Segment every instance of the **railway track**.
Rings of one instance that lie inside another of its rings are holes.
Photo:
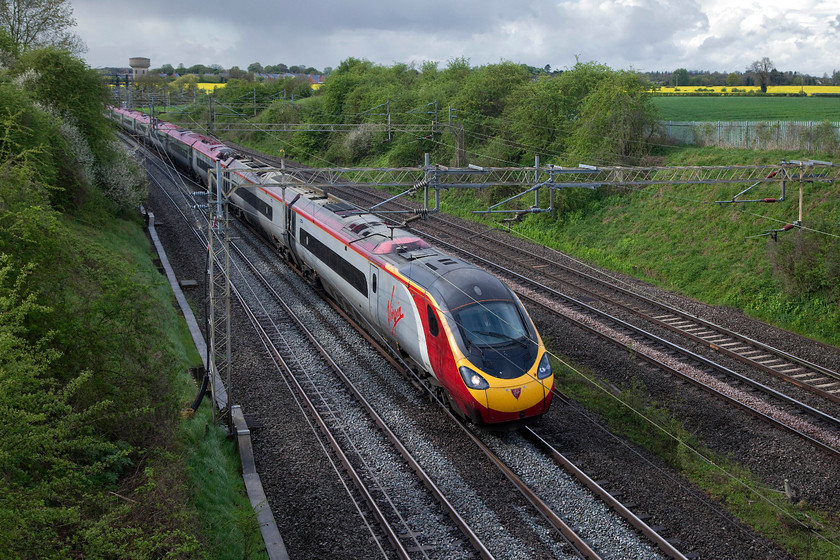
[[[431,227],[411,222],[417,232],[434,244],[461,255],[508,278],[520,288],[514,288],[519,295],[617,345],[635,349],[645,344],[659,351],[642,356],[646,361],[695,385],[771,424],[798,436],[831,455],[840,456],[840,419],[831,405],[828,413],[780,390],[768,386],[750,375],[738,372],[599,309],[594,304],[605,302],[647,323],[658,325],[719,353],[735,359],[755,370],[767,373],[818,396],[828,403],[837,403],[835,387],[840,388],[840,374],[667,305],[636,293],[617,284],[574,269],[531,251],[527,252],[495,236],[490,244],[478,242],[487,232],[475,232],[448,218],[436,216]],[[343,187],[341,195],[359,204],[371,206],[387,198],[358,187]],[[598,323],[610,326],[611,332],[621,332],[623,337],[612,336],[579,319],[580,315],[597,318]],[[769,408],[738,387],[746,386],[765,395],[778,408]],[[679,356],[680,361],[707,375],[694,375],[674,366],[673,360]],[[573,312],[562,312],[547,302],[561,302]],[[802,423],[801,412],[815,420],[813,425]],[[391,202],[389,208],[396,206],[411,212],[412,206]],[[470,244],[482,252],[481,256],[464,248]],[[579,300],[567,295],[567,290],[582,294]],[[553,286],[540,283],[534,278],[549,279]],[[534,291],[543,294],[543,298],[534,297]],[[563,286],[562,293],[555,286]]]
[[[401,441],[371,406],[342,369],[330,356],[293,310],[285,304],[272,285],[245,256],[237,246],[236,251],[247,265],[251,274],[271,296],[272,301],[267,308],[260,304],[259,311],[235,288],[237,297],[260,335],[272,359],[285,373],[291,385],[313,417],[367,505],[367,509],[359,508],[369,519],[366,524],[381,527],[397,558],[409,559],[417,552],[427,557],[433,549],[428,535],[417,532],[407,513],[398,504],[405,502],[393,494],[395,487],[403,494],[411,484],[404,476],[398,478],[393,475],[401,470],[401,458],[466,537],[481,558],[490,559],[492,555]],[[298,330],[308,341],[310,348],[289,341],[291,329]],[[434,556],[459,556],[458,552],[436,550]],[[324,374],[330,370],[340,381]],[[372,443],[371,438],[386,440]],[[380,544],[379,548],[385,556],[385,548]],[[311,362],[314,356],[318,357],[317,363]]]
[[[323,445],[331,448],[335,458],[335,465],[340,464],[346,479],[344,485],[373,541],[378,554],[385,558],[494,558],[432,480],[349,380],[343,369],[336,364],[292,309],[287,306],[269,281],[239,245],[232,245],[237,281],[231,281],[232,292],[257,332],[270,358],[297,397],[300,408],[306,410],[323,436]],[[434,520],[435,534],[420,532],[404,510],[407,492],[411,494],[411,506],[417,516],[418,503],[424,503],[428,518]],[[422,497],[428,491],[465,537],[472,552],[465,552],[440,514],[435,512],[429,496]],[[191,189],[184,188],[166,195],[188,222],[195,223],[193,214],[182,204]],[[419,480],[410,480],[403,471],[407,462]],[[194,232],[201,245],[206,245],[207,241],[199,227]],[[430,542],[449,543],[444,550],[436,549]],[[340,378],[341,382],[329,378],[327,371]],[[402,497],[393,496],[396,488]]]
[[[349,375],[344,375],[325,350],[322,357],[330,367],[296,364],[300,351],[285,341],[293,322],[306,331],[302,321],[293,317],[281,319],[276,309],[282,299],[265,275],[256,272],[266,264],[255,264],[248,268],[261,285],[258,290],[252,282],[245,283],[246,288],[238,288],[233,291],[247,311],[250,320],[262,334],[262,339],[268,353],[277,364],[284,369],[292,384],[299,387],[300,399],[313,416],[327,439],[336,447],[336,456],[353,478],[371,513],[371,521],[367,524],[383,526],[385,535],[377,538],[380,543],[389,542],[390,546],[379,545],[385,557],[393,553],[396,557],[449,558],[460,557],[450,551],[443,553],[422,542],[422,538],[400,514],[388,513],[378,506],[377,494],[384,495],[387,485],[370,478],[373,468],[370,461],[350,458],[340,450],[356,447],[346,433],[349,415],[355,425],[361,417],[372,419],[376,431],[394,435],[388,437],[402,459],[413,465],[412,470],[419,475],[422,470],[419,462],[414,462],[410,453],[370,404],[366,403],[360,390],[348,389],[365,409],[364,415],[344,412],[338,413],[331,402],[334,397],[325,393],[324,386],[334,389],[336,382],[312,383],[311,372],[329,369],[335,372],[346,386],[353,387]],[[482,452],[510,480],[516,484],[519,491],[540,513],[531,515],[548,519],[567,542],[562,543],[557,536],[548,537],[543,534],[533,537],[533,542],[542,541],[558,557],[608,558],[618,553],[602,544],[599,551],[589,545],[594,529],[589,528],[589,538],[580,536],[576,531],[587,530],[584,521],[574,521],[575,529],[541,499],[495,454],[484,445]],[[493,554],[470,529],[466,521],[457,522],[457,513],[453,507],[446,508],[448,517],[453,518],[471,546],[470,557],[493,558]],[[431,478],[421,476],[422,484],[434,494],[438,503],[445,503],[446,499],[440,490],[432,490],[435,486]],[[659,545],[671,558],[685,558],[661,538]],[[261,299],[258,293],[273,293],[270,304],[264,302],[252,303],[251,298]],[[497,442],[506,452],[518,454],[517,445],[510,447]],[[317,349],[319,336],[311,334],[305,336]],[[402,529],[388,531],[386,527],[395,525],[393,518],[400,520]],[[244,274],[245,262],[244,258],[241,266],[237,266],[238,274]],[[188,221],[193,219],[189,211],[181,211]],[[553,480],[556,473],[543,474]],[[385,503],[395,503],[397,499],[385,499]],[[248,236],[241,233],[237,238],[245,240]],[[304,351],[305,356],[310,357],[314,352]],[[648,553],[650,558],[661,557],[653,553]],[[626,541],[628,534],[616,539]],[[491,441],[498,438],[490,434]],[[503,554],[494,557],[508,557]],[[382,457],[377,453],[377,461]]]
[[[462,429],[463,433],[472,441],[495,467],[507,478],[534,508],[554,527],[573,550],[571,552],[593,560],[613,556],[613,551],[599,551],[588,543],[593,539],[595,533],[590,527],[588,538],[578,533],[587,531],[587,519],[578,519],[573,522],[567,520],[554,509],[515,472],[505,461],[477,436],[454,418],[443,404],[437,403],[441,409],[440,413],[448,415],[452,423]],[[397,437],[355,387],[349,377],[341,373],[341,378],[350,389],[379,427],[399,450],[404,458],[421,477],[425,485],[432,490],[438,500],[446,504],[449,516],[456,520],[457,524],[477,549],[483,558],[492,558],[492,555],[449,503],[431,479],[423,472],[422,468],[400,442]],[[648,527],[643,533],[647,539],[651,539],[669,558],[685,558],[678,550]],[[499,445],[495,435],[484,434],[486,439]],[[554,496],[553,500],[557,503],[562,503],[565,498]],[[425,550],[416,544],[411,550],[415,552]],[[609,511],[600,511],[601,515],[610,517]],[[268,281],[263,278],[266,288],[271,289]],[[330,360],[333,369],[339,371],[338,367]],[[509,454],[511,446],[502,446]],[[317,345],[315,338],[309,335],[310,340]],[[606,492],[602,491],[600,497],[607,496]],[[628,511],[628,518],[635,518]],[[518,455],[519,449],[511,452]],[[550,473],[542,476],[554,477]],[[593,502],[589,508],[597,507]],[[326,351],[319,349],[326,357]],[[280,301],[279,294],[275,297]]]

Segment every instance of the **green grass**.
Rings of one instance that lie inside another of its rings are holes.
[[[236,558],[247,560],[268,558],[253,509],[244,493],[244,486],[240,473],[240,465],[235,444],[227,435],[223,427],[214,425],[210,417],[209,404],[205,402],[194,417],[184,420],[181,431],[181,439],[185,447],[185,457],[190,488],[202,533],[209,542],[212,558]]]
[[[754,96],[732,97],[712,97],[678,96],[659,97],[653,96],[652,100],[655,106],[659,109],[661,120],[684,121],[807,121],[818,122],[827,121],[836,122],[840,121],[840,98],[816,97],[768,97]]]
[[[207,558],[236,558],[246,560],[267,558],[255,514],[245,493],[240,461],[235,443],[223,427],[212,423],[209,395],[194,416],[188,415],[182,419],[176,435],[180,454],[176,456],[151,450],[149,463],[160,481],[160,492],[183,493],[189,501],[182,516],[193,517],[203,542],[209,544]],[[175,306],[174,297],[169,284],[151,264],[149,243],[145,233],[135,222],[117,221],[102,226],[103,235],[96,237],[103,247],[137,264],[148,284],[155,286],[155,293],[163,308]],[[163,335],[174,350],[181,365],[175,378],[174,387],[184,410],[191,405],[198,391],[197,385],[188,372],[188,366],[202,363],[186,323],[180,314],[171,308],[161,320]]]
[[[647,399],[644,388],[638,383],[616,395],[593,380],[591,373],[572,368],[553,359],[556,387],[571,398],[598,413],[606,420],[610,429],[658,455],[690,481],[700,487],[744,523],[778,544],[795,557],[816,560],[837,558],[840,553],[840,525],[834,515],[814,509],[806,503],[791,504],[779,489],[767,488],[748,470],[710,451],[696,435],[689,432],[664,407]]]
[[[222,426],[213,424],[208,393],[194,415],[186,414],[180,426],[178,437],[183,450],[182,461],[197,522],[205,541],[209,543],[212,558],[236,558],[244,560],[265,559],[267,556],[256,517],[245,492],[241,471],[241,464],[235,442]],[[177,348],[181,349],[184,364],[201,364],[201,359],[195,347],[187,325],[183,318],[178,318],[176,331],[169,332],[169,338]],[[185,365],[178,380],[184,410],[188,409],[198,391],[197,385],[188,373]]]

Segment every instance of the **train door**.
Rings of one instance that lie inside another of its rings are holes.
[[[286,210],[288,211],[287,218],[288,229],[287,233],[288,241],[288,245],[291,252],[296,255],[297,254],[296,239],[296,214],[290,207]]]
[[[416,289],[412,288],[410,292],[420,316],[420,320],[424,331],[423,338],[425,341],[430,365],[432,369],[430,373],[439,378],[440,373],[443,361],[441,356],[448,351],[448,344],[440,322],[440,317],[438,312],[431,304],[429,299]]]
[[[369,282],[369,304],[368,317],[374,322],[374,326],[378,329],[379,325],[377,314],[378,305],[379,279],[380,272],[379,268],[372,264],[370,265]]]

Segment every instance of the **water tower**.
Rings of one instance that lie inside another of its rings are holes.
[[[129,65],[132,70],[132,78],[136,79],[137,77],[145,75],[148,71],[150,67],[150,59],[143,57],[133,57],[129,59]]]

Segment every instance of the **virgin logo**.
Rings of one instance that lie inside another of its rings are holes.
[[[397,324],[404,316],[401,310],[401,306],[394,308],[393,303],[394,298],[395,286],[392,286],[392,293],[390,298],[387,304],[387,313],[388,323],[391,329],[392,335],[394,334]]]
[[[519,399],[521,392],[521,388],[514,388],[516,389],[512,389],[511,392],[513,394],[514,398]]]

